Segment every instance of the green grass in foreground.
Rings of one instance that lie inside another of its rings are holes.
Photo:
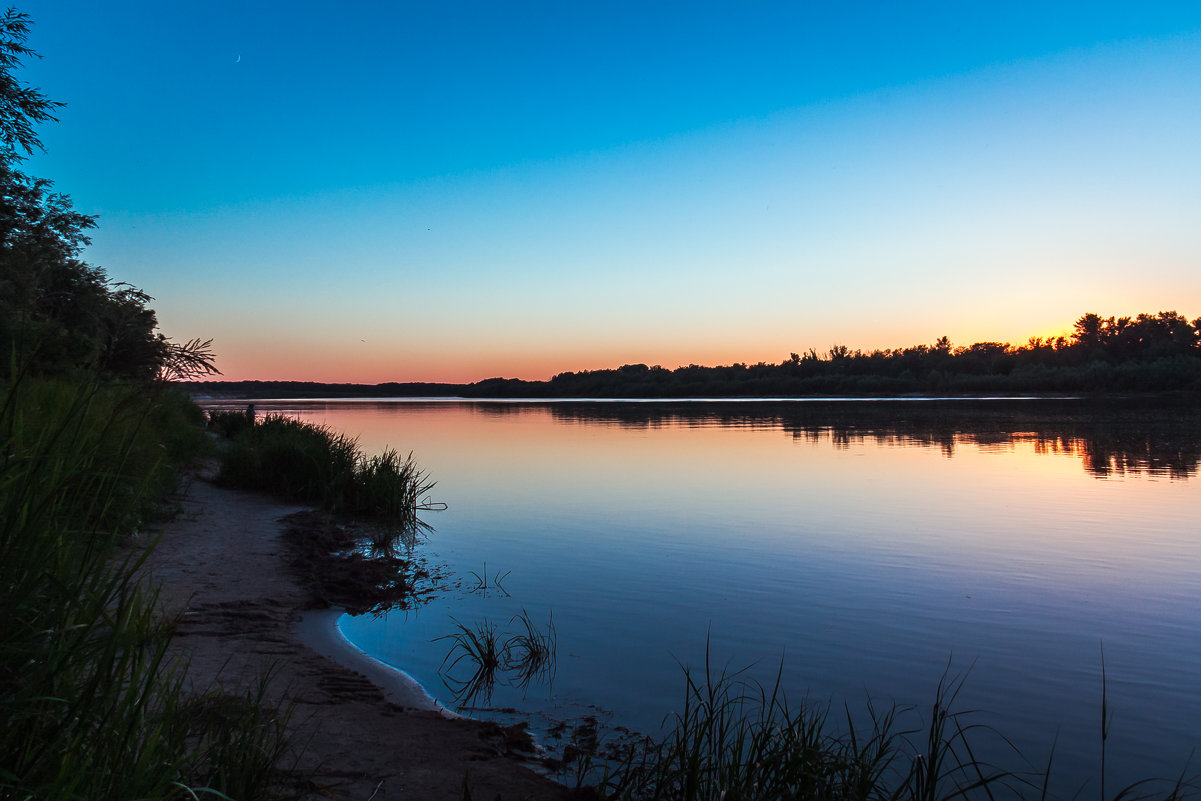
[[[177,465],[201,448],[200,412],[183,396],[161,388],[85,384],[26,380],[0,390],[0,601],[5,611],[0,624],[0,799],[176,799],[194,798],[271,799],[284,795],[276,765],[288,747],[283,735],[285,715],[265,702],[265,684],[242,696],[216,690],[198,695],[184,691],[182,666],[168,657],[167,646],[174,624],[155,613],[156,592],[139,584],[133,576],[148,554],[146,547],[117,548],[124,539],[144,533],[146,523],[175,485]]]

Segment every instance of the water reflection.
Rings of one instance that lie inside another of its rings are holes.
[[[1085,471],[1098,478],[1143,475],[1185,480],[1201,468],[1201,414],[1190,404],[1136,401],[1031,400],[1011,401],[874,401],[870,402],[692,403],[559,403],[546,407],[558,422],[604,424],[647,429],[671,427],[718,426],[784,430],[795,439],[816,442],[828,440],[839,450],[870,442],[881,447],[935,447],[950,459],[959,447],[971,446],[984,450],[1010,450],[1019,444],[1030,444],[1036,453],[1078,456]],[[522,406],[497,404],[483,411],[487,414],[518,414]]]
[[[1193,399],[1031,399],[760,401],[484,401],[412,399],[343,401],[256,401],[261,411],[321,419],[329,413],[340,416],[350,411],[383,419],[458,406],[485,420],[549,417],[562,424],[610,425],[644,430],[711,427],[783,430],[799,441],[829,442],[838,450],[868,443],[884,447],[934,447],[950,459],[965,445],[984,451],[1010,451],[1020,444],[1029,445],[1036,454],[1079,456],[1084,471],[1097,478],[1140,475],[1184,481],[1201,470],[1201,411]],[[205,408],[243,408],[246,400],[205,402]]]

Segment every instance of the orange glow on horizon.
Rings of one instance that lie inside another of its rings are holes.
[[[614,369],[626,364],[644,364],[672,369],[693,364],[710,368],[739,363],[781,364],[794,352],[805,353],[811,348],[824,358],[831,344],[841,344],[865,352],[933,344],[939,335],[905,338],[892,331],[879,336],[829,337],[827,342],[809,344],[814,337],[771,336],[779,343],[764,347],[760,336],[720,338],[712,333],[707,340],[678,344],[668,341],[641,344],[615,335],[613,342],[523,341],[473,342],[460,339],[456,341],[403,343],[380,337],[375,341],[318,339],[264,341],[258,337],[214,342],[220,375],[215,380],[232,381],[253,380],[367,384],[419,382],[465,384],[495,378],[545,381],[560,373]],[[1035,326],[1037,332],[1018,338],[955,335],[953,330],[946,333],[955,347],[986,341],[1006,341],[1014,347],[1025,347],[1032,337],[1052,342],[1058,337],[1071,338],[1071,325]],[[932,331],[948,328],[933,322],[919,326]]]

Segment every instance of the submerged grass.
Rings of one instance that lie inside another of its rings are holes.
[[[221,452],[221,467],[217,482],[227,486],[270,492],[298,501],[322,504],[333,512],[369,517],[381,524],[372,537],[376,549],[388,553],[399,544],[411,544],[418,535],[433,529],[419,515],[423,512],[444,509],[445,505],[431,502],[426,495],[436,484],[420,470],[413,457],[391,449],[369,458],[363,454],[353,438],[322,426],[275,414],[256,420],[240,413],[214,412],[210,414],[210,427],[232,435]]]
[[[124,559],[116,559],[118,542],[144,533],[146,525],[176,482],[176,464],[202,447],[201,414],[182,396],[161,388],[147,395],[144,388],[25,380],[4,388],[0,402],[0,602],[5,610],[0,622],[0,798],[75,799],[196,798],[269,799],[286,794],[273,765],[286,746],[279,712],[266,703],[264,694],[194,696],[184,689],[182,667],[166,655],[174,623],[155,613],[156,592],[133,578],[149,552],[141,546]],[[220,705],[222,714],[204,712]]]

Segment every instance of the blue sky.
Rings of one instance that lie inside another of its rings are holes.
[[[212,337],[227,377],[329,380],[472,380],[496,375],[543,379],[557,372],[640,362],[667,366],[783,360],[791,352],[838,343],[868,349],[934,341],[1010,340],[1059,332],[1085,311],[1121,315],[1165,309],[1201,316],[1201,7],[1194,3],[397,3],[393,4],[62,2],[22,4],[35,22],[30,44],[43,55],[21,77],[69,106],[42,134],[48,151],[28,165],[102,220],[86,258],[154,295],[162,329],[172,338]]]

